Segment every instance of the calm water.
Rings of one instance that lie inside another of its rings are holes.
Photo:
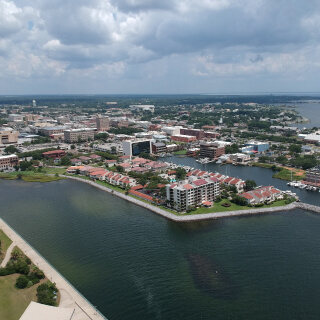
[[[320,127],[320,101],[309,101],[309,103],[297,103],[297,110],[301,116],[302,116],[309,119],[310,121],[309,123],[299,124],[295,124],[293,125],[299,128],[307,128]]]
[[[320,193],[292,187],[287,186],[287,181],[272,178],[273,173],[274,174],[273,170],[256,167],[239,166],[227,165],[221,165],[213,163],[206,164],[206,165],[196,162],[194,158],[190,157],[180,158],[176,156],[171,156],[173,157],[161,158],[158,160],[171,162],[179,164],[190,166],[195,168],[212,172],[218,172],[222,174],[238,178],[245,180],[251,179],[256,181],[257,185],[265,185],[263,186],[271,185],[282,190],[290,190],[296,193],[299,197],[301,201],[311,204],[320,206]]]
[[[1,216],[25,238],[110,320],[121,319],[191,319],[241,319],[245,320],[270,319],[319,319],[320,272],[320,216],[299,210],[295,211],[242,218],[222,219],[210,222],[177,224],[166,220],[148,211],[85,184],[66,180],[44,184],[1,180],[0,185]]]

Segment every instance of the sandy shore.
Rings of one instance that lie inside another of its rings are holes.
[[[31,259],[33,263],[37,265],[45,274],[47,278],[51,281],[56,283],[56,285],[60,292],[61,298],[59,307],[71,308],[76,309],[71,320],[105,320],[106,318],[97,311],[94,306],[89,303],[60,273],[56,270],[33,248],[19,235],[2,219],[0,217],[0,227],[3,231],[13,242],[17,246]]]

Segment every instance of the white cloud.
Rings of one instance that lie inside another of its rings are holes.
[[[149,87],[153,75],[152,70],[156,70],[156,77],[163,80],[163,85],[172,86],[176,77],[183,88],[183,81],[189,77],[192,81],[225,77],[260,77],[266,75],[283,79],[290,74],[299,73],[307,79],[311,76],[315,77],[319,67],[320,3],[316,0],[310,0],[306,3],[296,0],[281,1],[273,0],[185,0],[67,0],[46,1],[42,0],[0,0],[0,71],[12,78],[31,78],[35,77],[67,79],[71,86],[70,78],[84,74],[87,80],[111,78],[115,81],[119,80],[118,86],[125,90],[120,81],[137,77]]]

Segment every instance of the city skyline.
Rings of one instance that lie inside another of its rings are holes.
[[[44,1],[16,0],[12,1],[0,0],[0,95],[11,94],[173,94],[198,93],[252,93],[275,92],[316,92],[320,65],[319,57],[320,45],[320,2],[313,0],[304,3],[297,1],[260,1],[246,0],[239,3],[233,0],[207,0],[203,1],[187,0],[158,1],[134,0],[95,0],[88,3],[84,1],[56,1],[50,4]]]

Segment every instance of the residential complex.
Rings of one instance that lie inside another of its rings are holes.
[[[220,195],[220,184],[218,179],[210,176],[204,177],[200,179],[196,176],[190,176],[184,181],[179,181],[181,182],[166,185],[166,190],[167,200],[172,207],[180,211],[186,211],[190,206],[203,205],[210,207],[213,203],[216,197]]]
[[[265,186],[267,187],[262,187],[251,191],[245,192],[239,195],[240,196],[246,199],[248,204],[254,205],[266,202],[269,203],[279,199],[283,199],[283,195],[281,191],[277,189],[272,186]]]

